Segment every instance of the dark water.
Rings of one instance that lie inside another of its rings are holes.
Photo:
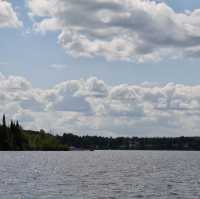
[[[60,199],[64,198],[83,199],[91,199],[96,198],[101,199],[108,198],[117,199],[121,198],[128,199],[136,198],[141,199],[141,198],[154,199],[160,198],[165,199],[200,199],[200,152],[164,152],[130,151],[95,151],[93,152],[85,151],[83,152],[0,152],[0,199],[33,199],[43,198],[50,199]]]

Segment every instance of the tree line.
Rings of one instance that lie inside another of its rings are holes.
[[[2,120],[0,124],[0,150],[57,150],[61,151],[66,150],[200,150],[200,137],[145,137],[141,138],[137,137],[117,137],[115,138],[111,137],[93,136],[80,136],[70,133],[65,133],[62,135],[53,135],[42,130],[38,131],[24,130],[18,121],[11,120],[8,124],[5,115],[3,115]]]
[[[62,144],[65,144],[69,146],[72,146],[78,149],[83,149],[108,150],[200,150],[200,137],[145,137],[141,138],[137,137],[119,137],[115,138],[111,137],[91,136],[79,136],[72,134],[63,134],[62,136],[58,136],[59,139]]]
[[[43,130],[38,131],[24,130],[17,120],[15,121],[11,120],[9,124],[7,124],[5,115],[4,114],[2,118],[2,122],[0,125],[0,150],[68,150],[68,146],[66,145],[61,144],[57,137],[48,133],[47,133]]]

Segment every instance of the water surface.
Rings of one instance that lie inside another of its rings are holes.
[[[137,198],[158,199],[200,199],[200,152],[176,152],[142,151],[77,151],[75,152],[0,152],[0,198],[3,199],[57,199],[93,199],[114,198],[118,199],[122,198],[127,199]]]

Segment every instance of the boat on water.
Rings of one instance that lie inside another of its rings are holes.
[[[93,151],[96,149],[89,147],[91,148],[82,148],[71,146],[70,148],[69,146],[69,151]]]

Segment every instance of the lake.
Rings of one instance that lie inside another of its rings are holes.
[[[151,199],[200,199],[200,152],[184,152],[144,151],[73,151],[71,152],[0,152],[0,198],[3,199],[62,199],[66,198],[73,199],[107,199],[105,198],[120,199],[144,198]]]

